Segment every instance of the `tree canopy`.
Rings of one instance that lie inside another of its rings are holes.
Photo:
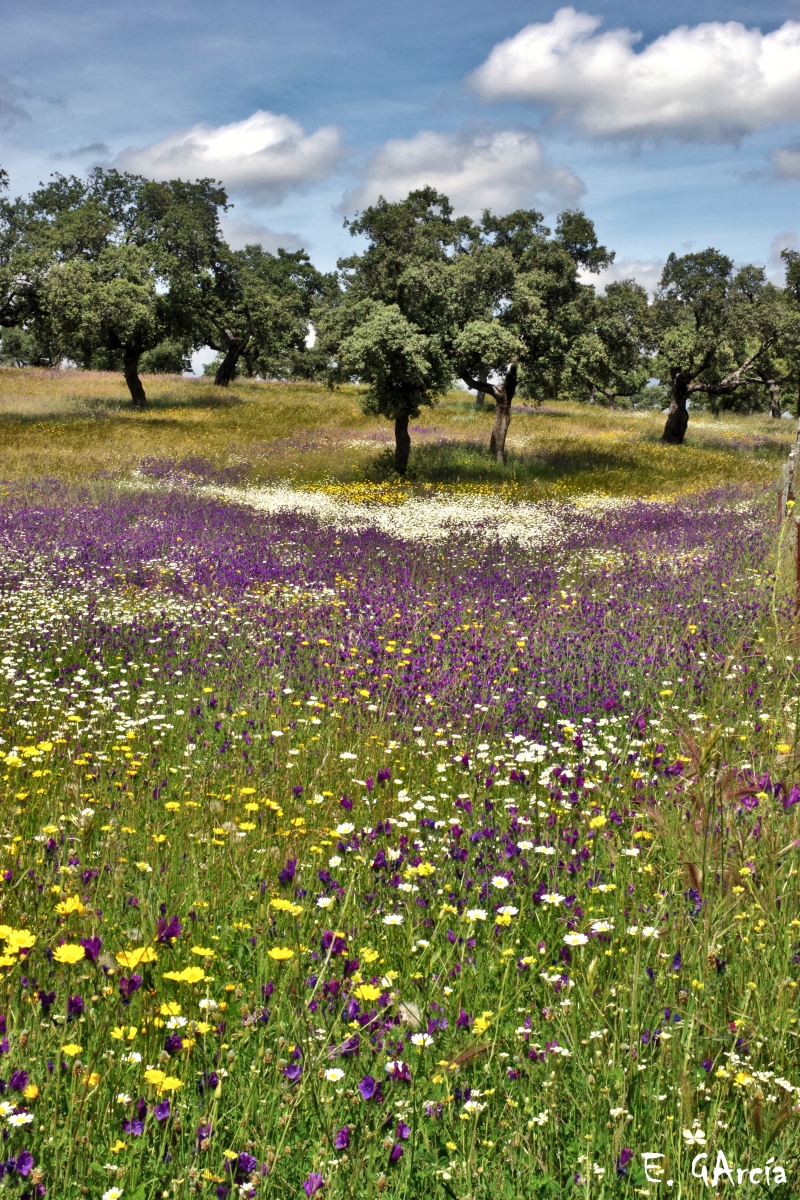
[[[185,370],[192,351],[206,345],[217,351],[214,383],[226,387],[239,371],[265,378],[325,379],[360,384],[363,408],[395,423],[395,469],[405,472],[410,452],[409,423],[457,382],[496,402],[489,452],[502,461],[515,395],[537,400],[570,398],[609,405],[639,403],[666,389],[670,395],[663,441],[679,445],[687,432],[689,400],[701,400],[715,412],[723,409],[768,410],[775,416],[800,385],[800,252],[785,250],[785,286],[770,282],[759,265],[739,265],[716,248],[669,257],[653,299],[634,279],[609,282],[601,291],[590,280],[613,263],[614,254],[600,243],[592,220],[580,210],[564,210],[550,229],[537,209],[457,217],[446,195],[426,186],[393,203],[382,197],[344,224],[365,247],[339,260],[337,273],[322,275],[303,250],[269,252],[255,244],[234,251],[224,242],[219,217],[229,207],[225,190],[212,180],[152,182],[137,175],[96,168],[85,179],[57,174],[26,198],[9,199],[7,174],[0,168],[0,363],[51,366],[67,359],[85,367],[123,370],[134,406],[147,404],[140,374]]]

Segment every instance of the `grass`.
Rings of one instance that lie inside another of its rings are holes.
[[[767,484],[795,430],[760,418],[693,419],[685,448],[660,447],[661,417],[559,405],[515,413],[509,463],[499,468],[482,451],[491,421],[456,392],[418,423],[408,489],[377,483],[388,427],[359,413],[357,393],[243,384],[224,395],[202,383],[154,379],[149,413],[131,413],[116,376],[2,371],[0,539],[0,1049],[3,1195],[111,1200],[379,1200],[543,1200],[564,1194],[588,1200],[705,1194],[769,1165],[771,1190],[782,1200],[800,1191],[800,861],[800,652],[793,610],[790,526],[777,530]],[[498,497],[654,496],[636,505],[550,505],[541,518],[545,541],[523,546],[453,524],[445,540],[424,543],[426,500],[439,489],[495,515]],[[187,488],[211,468],[240,483],[288,479],[307,484],[318,515],[264,514]],[[325,492],[399,505],[392,531],[325,523]],[[161,488],[137,486],[137,467],[162,480]]]
[[[147,380],[150,408],[143,414],[130,409],[122,378],[105,372],[0,370],[0,450],[3,478],[19,480],[45,476],[76,482],[131,473],[147,460],[205,460],[217,469],[236,468],[252,483],[290,478],[301,484],[332,480],[343,482],[385,478],[391,471],[385,449],[392,443],[389,423],[362,415],[356,387],[331,393],[320,386],[275,385],[241,381],[224,393],[207,382],[155,376]],[[794,425],[764,417],[692,415],[687,443],[679,449],[659,444],[663,420],[661,413],[618,412],[572,404],[518,407],[513,413],[506,466],[490,461],[487,451],[493,413],[478,413],[462,392],[452,392],[411,427],[413,447],[408,477],[410,483],[516,485],[520,495],[534,499],[580,492],[640,496],[678,493],[703,485],[771,481],[794,436]]]

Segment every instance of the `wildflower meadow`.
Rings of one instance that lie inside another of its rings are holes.
[[[525,499],[496,487],[246,481],[202,463],[155,462],[156,450],[133,471],[93,478],[15,478],[3,486],[0,507],[0,787],[3,795],[0,924],[0,1191],[14,1198],[359,1197],[528,1198],[702,1195],[751,1188],[793,1196],[800,1180],[798,671],[789,524],[778,527],[774,492],[762,483],[695,484],[669,495],[580,494]]]

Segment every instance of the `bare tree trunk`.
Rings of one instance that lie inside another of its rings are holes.
[[[672,381],[672,389],[671,400],[667,418],[661,441],[668,444],[679,445],[683,443],[688,423],[688,411],[686,405],[689,394],[689,381],[683,372],[677,372]]]
[[[511,418],[511,407],[517,384],[517,364],[512,362],[501,385],[489,383],[485,378],[479,381],[473,379],[468,373],[462,373],[461,378],[468,388],[491,395],[496,401],[496,416],[490,442],[490,454],[496,461],[505,462],[505,442]]]
[[[506,459],[505,443],[511,418],[511,407],[516,388],[517,378],[517,369],[516,364],[512,364],[508,371],[502,384],[495,389],[496,411],[495,420],[490,442],[490,454],[496,461],[505,463]]]
[[[133,407],[140,409],[147,408],[147,400],[144,388],[138,374],[138,364],[142,352],[142,348],[139,342],[132,341],[125,344],[123,355],[123,369],[125,380],[130,392]]]
[[[410,453],[411,443],[408,429],[409,419],[407,414],[401,416],[397,416],[395,420],[395,468],[398,474],[405,475],[407,469]]]
[[[505,443],[511,417],[510,410],[510,402],[505,397],[501,400],[497,399],[495,419],[490,441],[490,454],[496,461],[506,463]]]
[[[479,389],[476,395],[475,406],[476,411],[484,411],[485,405],[485,393],[483,390]],[[481,383],[485,383],[487,377],[486,372],[481,372],[479,376],[479,380]]]
[[[781,396],[781,387],[780,383],[774,380],[767,381],[770,398],[770,410],[772,418],[779,418],[781,414],[780,400]]]
[[[238,361],[245,348],[245,342],[238,338],[228,337],[226,351],[222,361],[219,366],[215,375],[214,382],[215,386],[227,387],[235,375]]]

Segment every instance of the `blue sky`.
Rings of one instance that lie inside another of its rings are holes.
[[[232,241],[306,246],[319,267],[328,268],[353,245],[342,225],[343,215],[383,192],[393,198],[426,179],[450,193],[461,211],[539,206],[550,216],[566,205],[581,205],[594,220],[603,241],[618,252],[614,272],[654,283],[666,254],[715,244],[738,260],[756,260],[775,270],[780,245],[800,245],[800,0],[765,2],[575,3],[571,10],[533,0],[328,0],[137,3],[35,0],[13,6],[5,0],[0,57],[0,163],[11,175],[11,191],[24,193],[55,170],[81,173],[94,163],[116,164],[157,176],[205,174],[221,176],[235,202],[227,228]]]

